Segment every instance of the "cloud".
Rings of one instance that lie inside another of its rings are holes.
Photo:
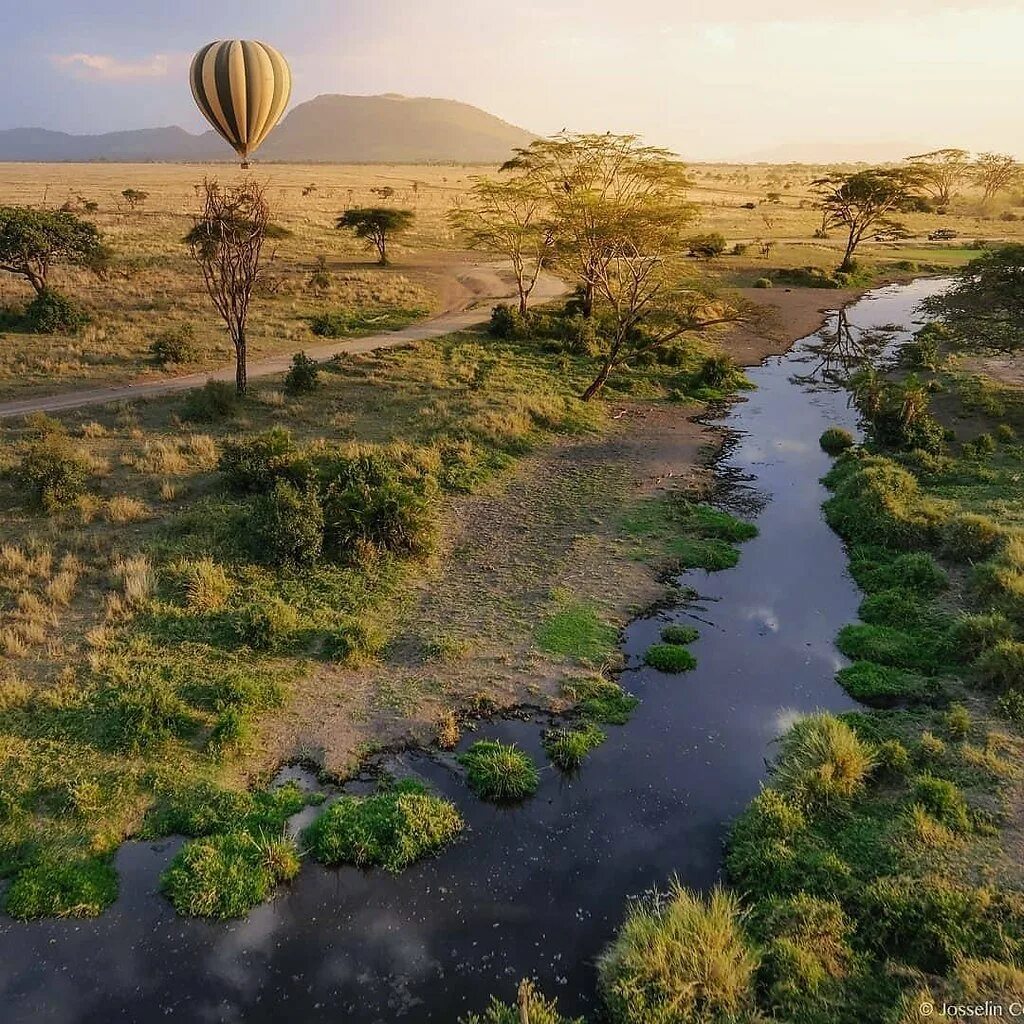
[[[112,56],[101,54],[75,53],[66,55],[57,55],[52,58],[56,65],[78,78],[105,80],[120,80],[165,77],[171,69],[171,60],[166,54],[157,54],[134,61],[124,61]]]

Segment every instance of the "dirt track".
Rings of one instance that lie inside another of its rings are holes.
[[[482,263],[453,266],[443,282],[442,302],[447,311],[428,320],[397,330],[349,340],[334,340],[303,347],[310,358],[325,360],[337,354],[367,352],[441,336],[477,325],[486,320],[490,305],[513,294],[514,288],[511,277],[496,264]],[[0,403],[0,419],[40,412],[56,412],[93,405],[173,394],[202,386],[209,380],[234,381],[234,364],[215,370],[88,389],[84,389],[8,401]],[[291,353],[248,362],[249,380],[285,373],[291,364]],[[566,294],[567,286],[555,276],[544,274],[536,286],[532,301],[543,302]]]

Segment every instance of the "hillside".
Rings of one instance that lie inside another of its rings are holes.
[[[528,144],[535,136],[476,107],[451,100],[390,95],[372,96],[322,95],[292,108],[258,153],[257,160],[291,162],[418,162],[491,163],[504,160],[514,147]],[[105,161],[118,162],[231,160],[231,151],[212,130],[197,136],[175,126],[91,135],[75,135],[38,128],[20,128],[0,131],[0,161]]]

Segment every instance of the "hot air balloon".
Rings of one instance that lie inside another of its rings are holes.
[[[277,50],[263,42],[247,40],[212,41],[194,55],[190,70],[190,83],[195,102],[211,125],[236,151],[242,159],[241,167],[248,168],[248,159],[278,122],[289,101],[291,90],[291,74],[288,64]]]

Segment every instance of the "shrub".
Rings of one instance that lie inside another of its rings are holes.
[[[684,646],[671,643],[660,643],[650,646],[644,656],[645,664],[659,671],[667,673],[679,673],[695,669],[697,662],[692,653]]]
[[[684,625],[670,625],[663,628],[660,633],[661,640],[666,644],[681,645],[685,645],[696,641],[699,637],[699,631],[693,627]]]
[[[870,749],[845,722],[829,714],[820,713],[805,717],[796,723],[781,740],[781,753],[774,770],[774,783],[803,804],[826,804],[850,799],[862,790],[874,766],[874,756]]]
[[[293,355],[291,366],[285,377],[284,388],[287,394],[296,395],[311,393],[317,389],[320,383],[319,379],[320,367],[317,361],[308,357],[302,351]]]
[[[708,1021],[740,1019],[752,1002],[753,978],[757,963],[741,929],[743,916],[736,897],[716,887],[706,901],[675,883],[664,901],[651,900],[634,906],[612,944],[601,955],[598,965],[600,984],[610,1022],[614,1024],[701,1024]]]
[[[826,452],[833,455],[838,454],[853,446],[854,438],[850,431],[840,427],[828,427],[821,435],[819,439],[820,447]]]
[[[244,831],[234,831],[189,841],[179,850],[161,879],[161,888],[180,914],[224,919],[244,916],[251,908],[266,900],[277,883],[292,880],[301,866],[294,842],[286,838],[271,839]]]
[[[324,499],[325,535],[325,550],[330,557],[337,560],[348,560],[363,546],[404,556],[421,557],[429,553],[433,545],[435,525],[432,509],[427,499],[410,487],[391,481],[384,481],[375,486],[353,485],[344,488],[332,487]]]
[[[944,722],[947,732],[953,739],[962,740],[969,736],[972,724],[970,712],[963,704],[957,703],[950,706],[944,715]]]
[[[689,254],[702,259],[709,259],[717,257],[724,253],[727,245],[726,240],[722,234],[717,232],[695,235],[687,240]]]
[[[226,381],[210,380],[202,387],[189,392],[182,406],[181,413],[183,419],[189,422],[209,422],[235,416],[241,408],[241,400],[234,385]]]
[[[150,352],[156,362],[161,365],[170,364],[182,364],[194,361],[198,354],[194,336],[194,329],[192,323],[184,323],[168,329],[159,333],[150,346]]]
[[[25,868],[16,875],[4,897],[4,909],[13,917],[22,920],[50,917],[94,917],[102,913],[117,897],[118,881],[116,872],[112,864],[100,858],[40,861]]]
[[[876,750],[876,762],[879,769],[893,775],[901,775],[906,773],[910,766],[910,755],[906,747],[899,741],[895,739],[888,739],[877,745]]]
[[[67,438],[57,434],[51,434],[28,444],[20,461],[14,471],[15,479],[28,490],[34,503],[47,512],[55,512],[70,506],[85,490],[89,472],[89,463]]]
[[[927,729],[922,734],[918,744],[917,755],[919,761],[927,763],[939,760],[945,756],[946,746],[944,742]]]
[[[294,484],[303,483],[308,470],[299,457],[299,450],[288,429],[276,427],[252,436],[231,438],[224,443],[218,466],[231,490],[242,493],[265,493],[281,479]]]
[[[944,825],[958,832],[966,832],[970,830],[970,820],[967,803],[963,793],[955,783],[926,773],[919,776],[914,780],[912,794],[914,799],[933,817]]]
[[[534,794],[540,781],[536,766],[529,756],[513,744],[505,745],[498,741],[481,740],[475,743],[456,759],[467,769],[467,781],[471,789],[483,799],[495,802],[515,802]]]
[[[236,619],[236,629],[240,640],[255,650],[266,651],[275,651],[287,645],[299,628],[300,620],[299,615],[295,608],[278,597],[274,597],[265,602],[248,604],[240,610]]]
[[[900,702],[932,696],[936,687],[928,680],[900,669],[867,661],[857,661],[852,665],[842,669],[836,674],[836,680],[854,699],[876,707],[890,707]]]
[[[450,802],[430,793],[415,780],[403,780],[391,787],[368,797],[343,796],[326,808],[304,832],[304,841],[315,859],[329,865],[348,863],[362,867],[379,866],[396,873],[422,857],[435,853],[454,838],[463,829],[463,821],[456,807]]]
[[[571,680],[563,686],[564,695],[576,701],[578,711],[587,718],[599,724],[624,725],[628,722],[639,703],[639,699],[623,690],[619,684],[599,676]]]
[[[942,553],[947,557],[965,561],[976,561],[989,557],[996,549],[1004,535],[1002,528],[993,520],[986,516],[970,513],[961,513],[950,518],[941,528]]]
[[[773,281],[769,278],[765,277],[761,277],[754,281],[753,287],[759,289],[770,289],[774,287]]]
[[[316,562],[323,548],[325,529],[325,514],[316,491],[311,488],[301,490],[282,480],[278,480],[269,494],[255,500],[250,523],[254,551],[273,564],[307,566]]]
[[[224,568],[209,558],[190,560],[183,560],[166,567],[165,573],[176,588],[180,598],[192,612],[205,613],[220,610],[225,606],[230,595],[232,587]]]
[[[977,677],[983,684],[995,689],[1003,690],[1024,688],[1024,643],[1014,640],[1007,639],[998,641],[993,647],[986,650],[976,659],[974,667]]]
[[[483,1015],[471,1014],[459,1020],[459,1024],[521,1024],[525,1018],[529,1024],[586,1024],[583,1018],[567,1018],[558,1012],[556,999],[549,1001],[537,992],[531,981],[525,979],[520,985],[516,1005],[501,1002],[492,997],[490,1004]]]
[[[31,332],[44,334],[59,333],[76,333],[89,322],[88,316],[68,298],[50,289],[46,289],[40,293],[26,306],[23,319],[26,328]]]
[[[490,320],[488,326],[488,333],[493,337],[505,340],[515,340],[523,337],[527,334],[526,323],[518,311],[508,304],[500,303],[492,308]]]
[[[606,738],[605,733],[595,725],[589,723],[580,729],[552,729],[545,734],[543,742],[544,748],[552,762],[564,771],[572,771],[579,768],[591,750],[603,743]]]

